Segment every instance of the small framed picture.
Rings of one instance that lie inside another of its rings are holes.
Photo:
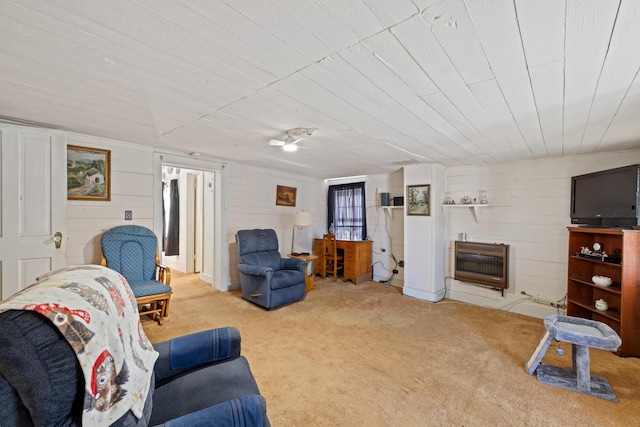
[[[92,148],[69,145],[67,147],[67,196],[68,200],[85,200],[110,201],[110,150],[104,150]]]
[[[276,206],[285,206],[296,207],[296,196],[297,188],[277,185],[276,199]]]
[[[429,183],[424,185],[408,185],[406,198],[407,202],[407,215],[419,215],[430,216],[430,187]]]

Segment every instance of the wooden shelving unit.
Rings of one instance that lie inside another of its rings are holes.
[[[621,356],[640,357],[640,231],[600,228],[569,227],[568,282],[567,315],[600,321],[612,327],[621,337],[622,344],[617,353]],[[593,248],[595,242],[602,243],[605,252],[611,256],[604,261],[578,255],[583,247]],[[610,277],[614,283],[608,287],[598,286],[591,281],[594,275]],[[604,299],[608,305],[608,310],[602,311],[595,308],[595,300]]]

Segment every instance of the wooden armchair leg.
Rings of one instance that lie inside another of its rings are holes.
[[[139,313],[141,317],[146,315],[150,316],[152,320],[156,321],[160,325],[162,325],[169,312],[169,304],[172,293],[171,291],[170,293],[137,298]]]

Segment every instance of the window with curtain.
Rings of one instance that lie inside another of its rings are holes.
[[[367,233],[366,222],[365,182],[342,184],[329,186],[328,193],[328,221],[327,225],[328,229],[333,224],[335,234],[337,239],[346,240],[366,240]]]

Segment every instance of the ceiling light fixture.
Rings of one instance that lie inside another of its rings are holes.
[[[301,141],[301,138],[294,138],[294,136],[311,135],[318,128],[296,128],[287,131],[286,133],[287,137],[284,141],[276,139],[270,140],[269,144],[273,146],[281,147],[285,151],[289,152],[293,152],[297,151],[298,147],[297,143]],[[307,148],[306,146],[301,148]]]

